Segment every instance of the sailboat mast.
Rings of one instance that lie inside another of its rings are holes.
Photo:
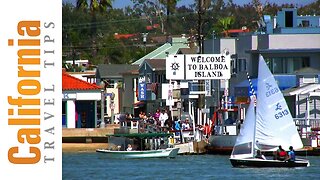
[[[248,72],[246,72],[247,74],[247,78],[249,82],[251,94],[250,99],[250,101],[255,101],[254,104],[254,128],[253,139],[251,151],[252,156],[254,156],[255,152],[255,142],[256,126],[256,97],[254,89],[252,83],[250,76]]]

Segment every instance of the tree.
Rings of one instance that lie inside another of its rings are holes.
[[[223,33],[225,37],[229,37],[229,33],[228,31],[233,23],[234,23],[234,18],[232,17],[224,17],[219,19],[217,24],[218,32],[222,32]]]
[[[90,10],[91,13],[94,14],[98,11],[103,12],[105,12],[108,7],[112,8],[112,0],[89,0],[90,2],[88,5],[88,0],[77,0],[76,7],[76,8],[81,9],[85,11]]]
[[[168,34],[170,29],[169,26],[170,26],[169,19],[170,13],[171,15],[174,11],[175,13],[177,2],[181,1],[179,0],[159,0],[161,4],[164,4],[162,5],[166,6],[166,14],[167,18],[166,23],[166,31]]]
[[[96,13],[99,12],[104,12],[106,11],[108,7],[112,8],[112,0],[88,0],[90,1],[89,5],[87,0],[77,0],[76,7],[78,9],[80,9],[86,12],[88,9],[91,14],[92,18],[92,23],[91,28],[92,34],[95,34],[96,32],[96,24],[95,26],[96,20]]]
[[[155,20],[159,20],[161,25],[161,32],[164,33],[165,33],[164,28],[164,20],[163,13],[165,10],[165,9],[160,3],[158,0],[132,0],[134,4],[134,10],[140,14],[141,16],[142,17],[149,21],[150,25],[154,25],[155,24],[154,22]]]

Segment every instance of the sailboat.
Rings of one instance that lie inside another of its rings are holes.
[[[282,146],[286,151],[291,145],[296,149],[302,149],[303,144],[299,135],[291,114],[283,95],[279,88],[277,83],[274,77],[270,71],[261,54],[259,57],[258,81],[257,88],[257,98],[253,97],[250,102],[244,122],[237,137],[237,139],[230,157],[230,161],[233,167],[305,167],[310,165],[309,161],[305,159],[297,159],[293,162],[289,161],[283,161],[271,159],[260,159],[255,157],[256,150],[267,151],[276,151],[279,146]]]

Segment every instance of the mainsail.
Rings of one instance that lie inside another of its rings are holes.
[[[282,93],[279,88],[277,83],[274,77],[270,71],[262,56],[260,54],[259,59],[259,64],[257,92],[256,123],[255,143],[256,143],[259,149],[266,150],[275,150],[280,144],[284,149],[288,149],[291,145],[296,149],[302,148],[303,145],[301,140],[289,109]]]

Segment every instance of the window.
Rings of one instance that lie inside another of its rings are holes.
[[[266,62],[270,69],[272,73],[279,74],[283,74],[292,73],[302,68],[309,67],[310,67],[310,58],[308,57],[275,57],[273,58],[266,58]]]
[[[165,83],[166,81],[165,74],[158,74],[154,77],[156,78],[154,82],[161,83]]]
[[[310,25],[309,20],[302,20],[302,27],[309,27]]]
[[[231,72],[232,74],[236,74],[237,72],[237,65],[236,67],[237,63],[236,65],[236,60],[232,59],[231,62]]]
[[[107,80],[108,84],[107,88],[114,88],[115,84],[115,81],[113,80],[108,80],[108,82]]]
[[[246,65],[247,67],[246,59],[237,59],[237,63],[236,68],[237,68],[237,72],[246,71],[247,69]]]
[[[147,73],[146,78],[146,83],[151,83],[151,74],[149,73]]]
[[[285,27],[293,27],[293,11],[285,11]]]
[[[283,67],[285,67],[284,63],[285,64],[284,60],[283,60],[280,58],[274,58],[272,64],[273,73],[277,73],[278,74],[284,72],[282,71],[286,71],[287,70]]]

